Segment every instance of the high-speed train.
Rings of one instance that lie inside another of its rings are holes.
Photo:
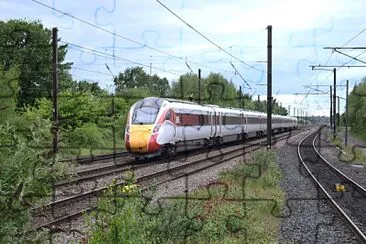
[[[267,122],[267,115],[263,113],[231,108],[223,108],[216,105],[202,105],[192,102],[165,98],[147,97],[136,102],[130,109],[127,118],[125,133],[125,146],[128,151],[138,159],[147,158],[161,155],[168,156],[173,155],[178,151],[184,151],[195,147],[216,145],[227,142],[239,140],[243,141],[251,137],[260,136],[266,134]],[[294,129],[297,125],[297,119],[292,117],[276,115],[272,115],[272,126],[273,132],[277,132]]]

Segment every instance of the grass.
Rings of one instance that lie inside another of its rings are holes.
[[[78,156],[85,156],[96,155],[113,153],[114,151],[114,147],[113,138],[110,138],[110,140],[106,142],[106,145],[102,147],[98,148],[80,148],[80,155]],[[124,139],[118,136],[116,136],[116,143],[115,141],[116,147],[116,152],[119,152],[126,151],[125,146]]]
[[[244,164],[233,170],[221,174],[219,180],[210,187],[195,191],[190,197],[196,199],[205,198],[208,200],[192,202],[187,209],[195,209],[196,215],[200,217],[204,223],[201,230],[195,233],[187,239],[189,242],[247,243],[263,243],[276,242],[279,228],[279,220],[275,215],[279,213],[284,200],[284,194],[277,184],[281,176],[279,170],[273,162],[275,158],[272,150],[269,154],[265,150],[254,153],[248,164]]]
[[[345,146],[342,140],[342,139],[337,136],[334,139],[331,135],[330,140],[330,142],[334,145],[338,147],[342,150],[342,154],[340,155],[340,159],[345,162],[347,163],[358,164],[366,164],[366,155],[360,149],[356,148],[356,147],[352,149],[353,148],[349,146]]]
[[[71,143],[59,143],[60,151],[64,153],[67,157],[78,156],[87,156],[105,154],[114,153],[114,147],[116,147],[116,152],[126,151],[125,147],[124,138],[124,131],[116,131],[114,136],[110,128],[98,128],[98,133],[101,133],[97,136],[97,139],[93,139],[93,143],[83,142],[85,143],[79,143],[79,145],[72,145],[73,139],[70,139]],[[90,136],[91,137],[95,136],[92,133]],[[115,144],[113,138],[115,136]]]
[[[268,243],[277,243],[280,219],[275,216],[279,214],[285,200],[285,195],[278,185],[281,175],[279,168],[275,163],[276,155],[274,151],[261,150],[251,154],[250,159],[245,163],[240,164],[237,168],[221,173],[218,180],[200,188],[186,195],[160,201],[159,204],[144,204],[144,200],[138,201],[133,197],[131,201],[118,199],[117,201],[123,201],[123,207],[108,212],[104,211],[94,212],[99,215],[99,219],[108,220],[92,226],[91,243],[100,240],[108,242],[121,233],[126,233],[126,223],[130,223],[128,232],[133,230],[133,234],[126,235],[117,241],[128,243],[140,242],[149,243]],[[110,199],[106,198],[102,201],[102,206],[107,206],[111,210]],[[133,209],[134,215],[128,214]],[[104,216],[110,213],[109,217]]]
[[[360,131],[362,132],[351,132],[351,135],[360,140],[366,143],[366,132],[364,131]]]

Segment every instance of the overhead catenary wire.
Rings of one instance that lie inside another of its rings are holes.
[[[90,48],[81,46],[81,45],[76,44],[60,40],[62,41],[59,42],[62,42],[71,46],[76,47],[82,50],[87,52],[92,53],[98,56],[98,55],[104,57],[109,57],[113,59],[117,59],[125,61],[148,68],[150,68],[150,66],[142,63],[131,60],[124,58],[111,54],[97,50]],[[170,71],[155,67],[153,69],[161,71],[161,72],[173,74],[179,76],[180,76],[180,74]]]
[[[353,37],[349,40],[343,45],[341,46],[344,47],[347,45],[356,38],[364,32],[366,31],[366,27],[363,29]]]
[[[356,59],[360,56],[364,54],[366,51],[365,49],[364,51],[359,54],[353,58],[352,58],[346,62],[341,65],[340,67],[336,68],[337,71],[342,68],[347,67],[346,65],[352,61],[356,58]],[[329,74],[325,79],[326,80],[333,74]]]
[[[341,46],[342,48],[349,44],[351,42],[364,32],[366,31],[366,27],[363,29],[354,36]],[[366,52],[366,50],[365,50],[355,57],[351,57],[351,59],[350,60],[346,62],[341,65],[342,67],[337,68],[337,70],[341,68],[356,58],[356,59],[364,53]],[[328,79],[330,75],[328,75],[326,79]]]
[[[357,58],[358,57],[354,57],[350,55],[335,49],[334,50],[334,51],[348,57],[352,59],[360,62],[366,64],[366,62],[362,60]]]
[[[216,47],[231,57],[248,66],[249,67],[259,71],[264,72],[264,70],[259,69],[249,64],[235,56],[210,39],[182,18],[176,13],[164,4],[159,0],[154,0],[157,2],[163,7],[177,18],[194,31],[199,35]]]
[[[106,29],[90,22],[88,21],[73,15],[65,12],[56,8],[36,0],[30,0],[33,2],[47,8],[64,15],[83,23],[97,29],[112,35],[119,38],[149,49],[162,54],[173,58],[178,59],[184,62],[187,62],[198,65],[202,67],[213,69],[221,70],[226,72],[228,70],[224,70],[219,68],[207,66],[195,61],[187,60],[186,59],[162,50],[140,42],[133,39],[125,36]],[[244,61],[239,60],[242,62]]]
[[[364,32],[366,31],[366,27],[363,29],[350,39],[347,41],[341,46],[342,48],[349,44],[351,42]],[[366,52],[366,50],[355,57],[353,57],[348,61],[342,64],[341,67],[340,67],[336,69],[338,70],[353,60],[356,59],[364,53]],[[334,50],[333,50],[327,60],[326,65],[327,65],[330,59],[334,52]],[[318,78],[323,71],[321,71],[313,80],[313,81]],[[305,95],[303,100],[302,100],[300,104],[307,98],[307,95]],[[325,79],[326,80],[333,74],[329,74]],[[310,89],[307,91],[310,92]],[[312,84],[312,83],[313,82],[309,83]]]
[[[75,67],[70,68],[72,69],[88,72],[93,73],[100,74],[108,76],[112,76],[113,78],[113,75],[112,74],[99,71],[87,69]]]
[[[250,85],[249,84],[240,73],[236,68],[230,60],[230,63],[233,68],[237,73],[239,76],[246,84],[249,88],[250,89],[252,89]]]

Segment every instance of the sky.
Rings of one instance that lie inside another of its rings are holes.
[[[272,51],[273,63],[272,67],[273,97],[285,107],[290,109],[290,116],[303,109],[308,115],[329,116],[329,85],[333,84],[333,75],[331,71],[312,70],[309,65],[364,65],[343,55],[324,48],[331,46],[365,46],[366,36],[366,0],[349,1],[343,0],[272,1],[260,0],[256,1],[232,0],[221,1],[215,0],[159,0],[187,23],[185,24],[155,0],[106,0],[102,1],[38,0],[0,0],[0,20],[16,19],[39,20],[47,28],[57,27],[62,41],[76,45],[69,45],[66,61],[74,63],[71,73],[75,79],[99,83],[101,87],[113,91],[113,77],[128,67],[143,66],[147,73],[151,72],[167,78],[171,82],[176,81],[180,75],[191,71],[196,72],[200,68],[204,78],[212,72],[220,73],[238,87],[242,85],[244,92],[264,100],[266,99],[267,67],[267,26],[272,24]],[[337,69],[337,84],[344,85],[349,79],[351,90],[366,74],[365,68],[342,68]],[[339,50],[362,60],[366,60],[365,50]],[[339,86],[337,92],[343,99],[346,95],[345,86]],[[326,92],[317,96],[308,86]],[[91,53],[90,48],[104,54],[99,56]],[[341,98],[341,113],[346,103]],[[249,87],[241,78],[240,74],[249,83]],[[239,71],[240,75],[236,73],[231,64]],[[197,30],[202,36],[188,26]],[[69,15],[61,14],[58,10]]]

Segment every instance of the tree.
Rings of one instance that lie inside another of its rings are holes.
[[[198,76],[194,74],[187,73],[179,77],[179,82],[173,82],[172,87],[172,95],[174,98],[178,98],[184,100],[188,100],[191,98],[194,100],[198,100]],[[206,90],[202,87],[202,83],[201,86],[201,91],[202,91]]]
[[[0,124],[9,119],[12,118],[16,104],[16,97],[19,89],[18,80],[19,72],[17,68],[13,66],[10,70],[6,71],[0,66]]]
[[[135,88],[148,88],[149,92],[148,96],[152,96],[165,97],[169,96],[171,92],[171,88],[170,87],[169,82],[165,77],[161,78],[155,74],[152,76],[146,74],[142,67],[136,67],[132,68],[128,68],[122,73],[121,71],[118,75],[114,80],[116,88],[116,93],[119,94],[124,93],[128,96],[130,94],[125,92]]]
[[[127,68],[122,74],[121,71],[118,75],[114,80],[114,82],[116,86],[116,92],[119,92],[127,88],[146,87],[147,87],[148,80],[148,76],[145,72],[142,67],[135,67],[133,68]]]
[[[166,97],[170,95],[171,91],[171,89],[168,81],[165,77],[161,79],[160,77],[155,74],[156,75],[150,76],[149,75],[148,87],[152,95],[160,97]]]
[[[210,103],[228,107],[239,107],[239,103],[238,100],[239,96],[234,84],[230,80],[230,82],[226,79],[219,73],[211,73],[205,80],[205,86],[207,87],[204,95],[206,100]]]
[[[361,136],[366,136],[365,130],[366,126],[366,77],[364,77],[361,83],[355,86],[349,96],[349,123],[351,127],[352,132],[356,133],[360,133]]]
[[[102,89],[97,82],[80,81],[75,85],[77,86],[76,90],[80,92],[86,92],[88,91],[95,95],[107,95],[108,93],[108,92]]]
[[[28,104],[34,104],[37,98],[46,97],[51,97],[51,68],[52,48],[50,44],[51,36],[51,30],[44,28],[42,24],[38,21],[13,20],[7,21],[0,21],[0,63],[4,68],[5,72],[18,65],[19,69],[19,89],[17,101],[17,106],[21,107]],[[66,71],[70,68],[70,64],[61,64],[64,60],[67,50],[67,45],[59,46],[58,53],[58,59],[60,74]]]

